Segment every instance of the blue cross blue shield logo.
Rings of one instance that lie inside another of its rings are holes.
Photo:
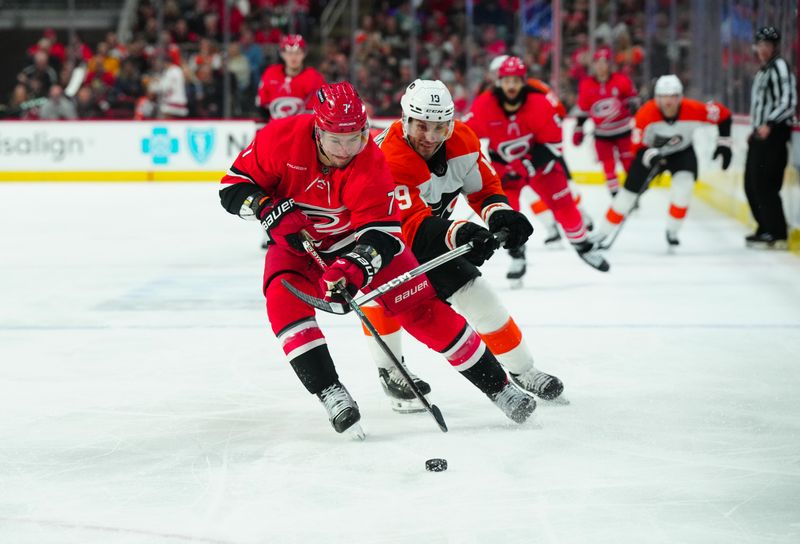
[[[215,144],[215,129],[210,128],[187,128],[187,140],[188,148],[191,154],[198,163],[205,163],[211,155]]]

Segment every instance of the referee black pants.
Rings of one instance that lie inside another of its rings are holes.
[[[774,126],[766,139],[757,138],[755,132],[749,137],[744,176],[744,187],[749,206],[753,216],[758,225],[756,234],[768,233],[777,239],[787,239],[787,227],[780,193],[788,157],[787,145],[792,131],[788,125],[783,124],[778,126]]]

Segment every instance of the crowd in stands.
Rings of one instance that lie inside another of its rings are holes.
[[[151,0],[140,1],[132,39],[123,45],[114,32],[108,32],[102,41],[87,45],[75,34],[67,44],[66,32],[46,31],[28,51],[30,65],[22,67],[6,104],[5,117],[53,119],[96,118],[150,118],[161,117],[216,118],[223,116],[226,80],[231,101],[230,114],[234,117],[254,117],[254,100],[260,76],[267,65],[279,61],[277,45],[287,32],[305,32],[311,46],[307,59],[330,82],[350,79],[368,102],[371,116],[396,116],[399,112],[399,98],[412,76],[442,80],[450,87],[460,113],[466,111],[473,96],[491,81],[486,69],[493,56],[514,52],[522,55],[532,75],[549,81],[552,73],[552,43],[546,31],[518,41],[518,0],[475,1],[471,40],[465,39],[468,29],[464,0],[426,0],[414,10],[410,0],[373,2],[371,12],[362,15],[354,36],[346,29],[322,42],[316,24],[327,1],[237,0],[230,7],[231,43],[223,52],[223,0],[164,0],[162,15]],[[663,9],[650,23],[655,31],[649,60],[644,53],[645,0],[600,0],[598,7],[595,47],[611,47],[617,67],[631,76],[645,94],[644,62],[651,62],[651,76],[682,66],[680,41],[688,35],[687,10],[678,16],[678,43],[670,43],[669,20]],[[563,50],[559,91],[564,102],[572,105],[579,80],[588,74],[590,50],[588,0],[565,0],[562,4]],[[180,67],[187,101],[185,112],[167,113],[162,83],[171,65]],[[412,67],[411,32],[416,36],[416,71]],[[229,78],[223,76],[223,56],[227,59]]]

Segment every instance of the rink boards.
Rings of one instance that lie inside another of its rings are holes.
[[[165,182],[198,181],[217,181],[239,153],[251,140],[255,133],[255,124],[250,120],[220,121],[195,120],[191,121],[41,121],[37,122],[11,121],[0,124],[0,181]],[[711,161],[716,141],[716,127],[707,127],[696,132],[694,144],[698,157],[700,183],[697,189],[698,196],[719,210],[745,223],[752,222],[743,191],[742,178],[750,128],[746,117],[738,116],[733,127],[733,162],[728,171],[721,171],[718,161]],[[578,147],[572,145],[573,118],[564,121],[564,152],[576,181],[583,183],[603,183],[603,177],[591,140]],[[783,193],[787,219],[793,227],[792,246],[796,251],[800,246],[800,186],[796,169],[789,167]],[[792,154],[794,163],[800,161],[800,132],[796,132],[795,143]],[[383,129],[391,123],[393,119],[372,119],[373,129]],[[656,186],[669,184],[668,175],[654,181]]]

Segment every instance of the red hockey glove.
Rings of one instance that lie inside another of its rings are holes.
[[[494,251],[499,247],[497,241],[489,230],[474,223],[462,220],[453,222],[448,230],[446,234],[446,243],[451,249],[472,242],[472,250],[464,255],[467,260],[476,266],[480,266],[493,255]]]
[[[300,209],[296,207],[293,199],[284,199],[276,201],[268,197],[263,197],[256,207],[256,215],[269,236],[271,243],[291,249],[294,253],[305,254],[302,243],[304,239],[300,231],[304,231],[314,239],[319,239],[320,235],[316,230],[313,223]]]
[[[502,246],[507,249],[517,250],[527,241],[533,232],[533,228],[525,215],[515,210],[502,208],[492,211],[489,216],[488,221],[489,230],[493,235],[504,229],[508,229],[508,236]]]
[[[573,133],[572,139],[573,145],[577,147],[581,145],[584,139],[584,133],[582,128],[576,127]]]
[[[381,257],[375,249],[368,245],[360,244],[353,248],[351,252],[340,257],[322,274],[320,284],[325,293],[325,300],[341,302],[341,297],[337,294],[338,289],[346,288],[352,296],[361,288],[368,285],[381,266]]]

